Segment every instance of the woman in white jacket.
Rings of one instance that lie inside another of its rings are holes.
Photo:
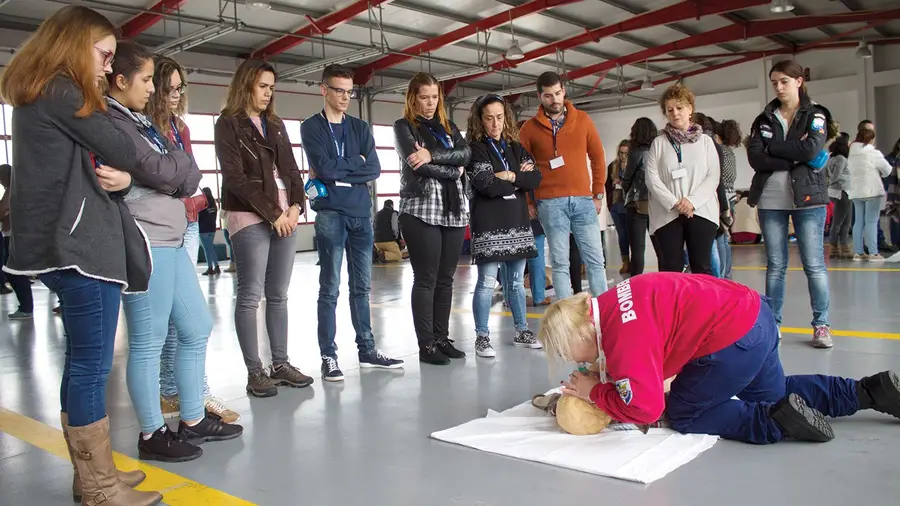
[[[880,211],[884,203],[885,193],[882,178],[889,175],[892,168],[881,152],[876,149],[873,144],[875,137],[875,132],[866,128],[858,132],[856,139],[851,145],[848,161],[850,172],[850,188],[848,195],[854,206],[855,221],[853,227],[853,239],[855,251],[853,261],[882,261],[885,259],[878,253],[877,232]],[[864,241],[869,254],[865,255],[863,245]]]

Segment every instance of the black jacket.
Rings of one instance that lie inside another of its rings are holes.
[[[626,206],[633,206],[636,202],[649,200],[649,191],[645,179],[645,158],[649,150],[649,146],[636,146],[629,150],[629,154],[628,159],[622,180],[622,184]]]
[[[794,197],[794,207],[799,208],[827,204],[829,200],[827,189],[828,184],[825,169],[813,170],[805,164],[814,159],[825,146],[832,117],[830,111],[821,105],[815,103],[805,94],[801,94],[800,105],[785,136],[781,123],[775,116],[775,112],[780,106],[780,101],[776,99],[769,103],[752,125],[748,150],[749,163],[755,172],[748,197],[748,204],[752,207],[757,205],[766,182],[774,171],[790,171],[790,178]]]
[[[461,177],[459,168],[468,165],[472,151],[454,123],[450,122],[454,148],[446,149],[431,133],[424,125],[415,126],[403,117],[395,122],[394,127],[395,147],[401,158],[401,181],[399,194],[401,198],[412,198],[422,196],[424,178],[455,180]],[[416,151],[415,147],[416,143],[430,151],[432,158],[432,162],[413,170],[405,160]]]
[[[493,174],[507,170],[496,151],[486,140],[471,143],[471,160],[465,169],[474,190],[474,195],[470,200],[470,217],[471,237],[470,248],[474,263],[500,262],[537,256],[532,228],[527,206],[527,194],[540,185],[541,173],[537,168],[526,172],[520,170],[521,164],[526,161],[534,162],[530,154],[517,142],[509,143],[504,150],[510,171],[516,172],[516,181],[512,183],[496,178]]]

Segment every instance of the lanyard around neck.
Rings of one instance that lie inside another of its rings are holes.
[[[182,138],[177,128],[177,125],[174,117],[171,121],[171,127],[173,132],[173,136],[176,144],[181,150],[185,150],[185,146]]]
[[[671,145],[675,151],[679,165],[683,164],[682,163],[682,148],[680,143],[677,143],[669,133],[665,133]]]
[[[453,141],[449,134],[445,132],[440,132],[433,128],[429,124],[422,122],[426,127],[439,142],[447,149],[453,149],[454,145]],[[443,131],[443,128],[439,129]]]
[[[340,143],[338,140],[331,123],[328,119],[323,108],[322,115],[327,124],[339,158],[343,158],[345,155],[347,133],[346,124],[346,115],[342,115],[341,128],[342,133]]]
[[[488,142],[498,156],[502,163],[506,171],[509,171],[509,163],[506,157],[506,149],[507,145],[505,141],[501,139],[499,147],[494,139],[489,137]]]
[[[554,152],[554,156],[558,156],[557,141],[557,136],[562,127],[565,122],[566,118],[566,113],[565,108],[557,121],[547,116],[551,124],[553,146]]]

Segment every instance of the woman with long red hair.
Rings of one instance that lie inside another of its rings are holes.
[[[116,48],[115,27],[101,14],[78,5],[62,8],[46,20],[12,59],[0,81],[0,95],[13,106],[12,127],[16,163],[12,180],[10,202],[13,229],[17,232],[12,238],[6,271],[14,274],[39,276],[42,282],[59,296],[66,337],[65,361],[61,389],[61,422],[75,470],[73,494],[78,502],[100,506],[141,506],[157,504],[163,499],[159,493],[132,490],[145,477],[142,471],[119,473],[113,463],[105,401],[107,377],[111,368],[122,291],[147,291],[151,266],[148,247],[122,199],[131,187],[131,176],[122,170],[132,170],[137,163],[134,144],[106,115],[106,103],[99,85],[110,71]]]

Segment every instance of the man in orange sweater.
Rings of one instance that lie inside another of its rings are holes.
[[[603,205],[603,196],[607,176],[604,152],[599,135],[591,118],[565,99],[565,90],[557,73],[547,72],[538,77],[537,92],[542,104],[535,116],[524,124],[520,132],[521,145],[533,156],[542,175],[541,185],[533,192],[536,203],[529,204],[532,216],[537,215],[545,231],[550,250],[553,284],[557,299],[573,296],[569,271],[569,237],[571,232],[574,237],[587,271],[591,291],[595,297],[607,290],[607,281],[601,235],[598,217]]]

